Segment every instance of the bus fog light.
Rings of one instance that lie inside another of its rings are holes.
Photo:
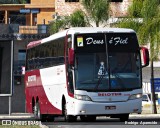
[[[81,110],[80,113],[86,113],[86,111],[85,110]]]
[[[142,94],[140,93],[138,94],[134,94],[129,97],[129,100],[132,100],[142,98]]]

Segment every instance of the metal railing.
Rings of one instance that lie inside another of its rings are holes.
[[[21,26],[18,24],[0,24],[0,34],[9,34],[13,33],[24,34],[49,34],[48,29],[48,25],[38,24],[40,25],[34,26]]]

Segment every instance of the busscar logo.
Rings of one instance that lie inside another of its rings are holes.
[[[83,47],[84,46],[83,43],[83,37],[79,36],[78,38],[77,36],[77,46],[79,47]]]

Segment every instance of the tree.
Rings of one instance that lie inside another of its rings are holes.
[[[135,30],[136,31],[141,45],[150,44],[150,52],[151,70],[151,87],[152,93],[153,109],[153,113],[157,113],[156,105],[155,100],[154,80],[154,74],[153,65],[153,61],[157,59],[159,53],[160,45],[160,5],[159,0],[133,0],[133,2],[131,6],[129,7],[128,12],[128,17],[125,18],[119,21],[116,26],[120,27],[131,28]]]
[[[77,10],[72,14],[70,14],[72,15],[67,18],[69,19],[68,22],[69,28],[71,26],[78,27],[82,27],[89,26],[89,22],[85,14],[82,10]]]
[[[18,4],[25,4],[26,2],[26,0],[17,0]]]
[[[59,17],[56,19],[51,23],[50,24],[49,28],[50,34],[56,33],[57,32],[62,29],[64,29],[70,27],[82,27],[89,26],[88,20],[87,20],[83,11],[81,10],[77,10],[69,16]]]
[[[100,23],[104,23],[104,22],[106,23],[109,18],[109,0],[82,0],[82,4],[84,7],[86,11],[89,16],[90,20],[94,22],[95,24],[96,22],[96,27],[99,27]]]
[[[109,0],[82,0],[82,5],[84,6],[84,10],[86,11],[78,10],[77,9],[74,13],[69,16],[61,17],[61,19],[57,20],[56,20],[50,24],[50,33],[52,33],[52,34],[56,32],[60,29],[63,29],[65,27],[80,27],[93,26],[90,24],[95,23],[97,28],[101,24],[106,23],[109,17]],[[57,24],[62,24],[59,26],[55,25]]]

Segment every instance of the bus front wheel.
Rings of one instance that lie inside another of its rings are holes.
[[[123,114],[125,115],[121,115],[120,118],[120,122],[123,122],[128,121],[129,117],[129,114]]]
[[[92,115],[88,115],[88,116],[87,116],[84,115],[80,116],[81,121],[85,122],[89,122],[92,121],[90,122],[96,121],[96,116]]]
[[[68,115],[67,114],[67,108],[65,103],[64,105],[63,109],[64,108],[63,112],[64,116],[66,122],[74,122],[78,119],[77,118],[76,116]]]

